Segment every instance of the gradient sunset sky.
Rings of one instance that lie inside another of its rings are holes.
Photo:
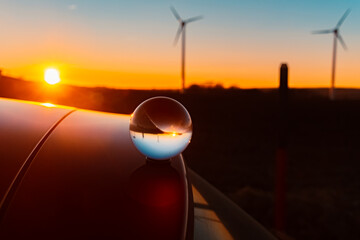
[[[290,87],[329,87],[330,81],[333,36],[329,34],[325,35],[313,35],[310,31],[333,28],[348,8],[353,10],[343,24],[340,31],[348,47],[348,52],[338,45],[336,87],[360,87],[360,11],[358,1],[353,0],[337,1],[318,1],[254,0],[232,1],[210,0],[206,1],[192,0],[172,1],[162,0],[135,0],[131,1],[113,0],[102,1],[86,0],[61,1],[43,0],[0,0],[0,67],[4,74],[29,80],[43,81],[44,70],[50,66],[59,69],[62,83],[86,86],[100,86],[120,88],[168,88],[175,89],[181,87],[180,74],[180,44],[174,47],[173,42],[178,24],[168,7],[174,6],[183,18],[203,15],[204,19],[187,25],[187,49],[186,70],[187,86],[194,84],[213,84],[220,83],[226,87],[235,86],[242,88],[265,88],[278,86],[279,67],[282,62],[288,63],[290,76]]]

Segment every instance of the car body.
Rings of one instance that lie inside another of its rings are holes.
[[[0,106],[0,239],[152,239],[194,239],[236,239],[242,236],[243,239],[274,239],[271,234],[194,172],[188,169],[180,153],[168,161],[150,161],[138,151],[131,140],[129,132],[129,115],[98,112],[53,105],[1,98]]]

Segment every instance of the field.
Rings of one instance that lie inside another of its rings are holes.
[[[278,143],[278,93],[276,89],[264,90],[251,90],[191,87],[183,96],[176,91],[153,91],[119,90],[100,88],[87,88],[64,86],[52,88],[38,84],[2,77],[0,81],[0,96],[61,104],[90,109],[121,113],[131,113],[139,103],[152,96],[163,95],[173,97],[183,103],[192,116],[194,130],[192,142],[184,154],[186,161],[190,167],[222,191],[246,211],[269,229],[273,229],[274,201],[275,155]],[[286,233],[291,237],[297,239],[360,239],[360,161],[360,90],[342,89],[338,91],[338,100],[332,102],[328,100],[326,89],[295,89],[289,91],[288,142],[287,191],[287,210]]]

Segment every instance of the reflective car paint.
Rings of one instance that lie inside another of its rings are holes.
[[[275,239],[270,233],[217,190],[204,180],[186,167],[181,155],[164,164],[155,161],[147,161],[132,145],[128,130],[129,116],[77,110],[66,108],[46,108],[37,103],[0,99],[1,159],[2,166],[11,166],[15,171],[24,170],[22,175],[17,174],[18,183],[14,187],[13,195],[8,195],[9,204],[0,206],[0,239],[75,239],[79,238],[160,239]],[[12,168],[0,168],[0,178],[3,173]],[[29,162],[28,167],[24,169],[24,161]]]
[[[49,136],[33,160],[10,202],[6,210],[0,225],[0,239],[28,238],[45,239],[106,238],[137,239],[182,239],[186,237],[188,219],[193,217],[189,211],[189,202],[193,202],[188,193],[188,186],[185,164],[180,156],[175,157],[165,164],[160,164],[148,161],[136,150],[131,141],[129,133],[129,116],[86,111],[76,111],[63,120]]]
[[[51,108],[45,107],[38,103],[31,102],[31,104],[27,104],[23,101],[19,101],[0,98],[0,202],[1,202],[13,180],[21,167],[38,143],[46,133],[57,121],[70,112],[73,108]]]

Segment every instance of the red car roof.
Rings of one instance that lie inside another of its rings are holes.
[[[0,210],[0,239],[32,238],[37,239],[111,238],[118,237],[124,239],[144,239],[149,237],[159,239],[185,238],[189,214],[189,187],[186,176],[186,168],[180,155],[165,164],[151,163],[137,151],[130,138],[129,131],[129,115],[124,115],[78,110],[69,114],[71,109],[53,108],[45,108],[35,104],[28,104],[21,102],[2,100],[1,129],[7,129],[7,136],[12,140],[3,145],[6,138],[0,143],[3,156],[9,156],[1,160],[2,164],[12,170],[13,174],[9,174],[4,188],[10,184],[26,159],[31,160],[27,167],[11,190]],[[36,148],[36,154],[29,154]],[[45,134],[51,128],[51,134]],[[41,142],[44,135],[46,140]],[[40,142],[41,146],[36,147]]]
[[[73,110],[70,108],[58,108],[46,107],[38,103],[25,104],[30,102],[12,100],[0,98],[0,180],[0,202],[22,165],[43,137],[49,130],[54,125],[63,117]]]

